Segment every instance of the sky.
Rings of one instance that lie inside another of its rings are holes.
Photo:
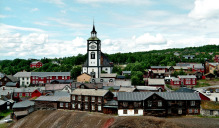
[[[211,44],[215,44],[219,45],[219,0],[0,0],[0,60],[20,58],[24,59],[33,58],[39,59],[45,57],[50,58],[54,58],[74,56],[80,54],[85,54],[87,49],[87,40],[90,36],[93,25],[93,19],[98,37],[101,41],[102,52],[110,54],[120,52],[120,53],[144,51],[165,49],[170,48],[180,48],[201,46]]]

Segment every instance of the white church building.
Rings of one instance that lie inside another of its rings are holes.
[[[91,36],[87,41],[87,59],[85,63],[83,64],[82,69],[82,73],[86,73],[91,75],[94,78],[100,78],[101,71],[102,72],[106,72],[108,74],[112,73],[113,65],[113,64],[101,51],[101,40],[97,38],[97,32],[95,31],[95,27],[93,24],[93,30],[91,32]]]

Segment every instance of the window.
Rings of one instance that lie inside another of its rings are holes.
[[[127,110],[123,110],[123,114],[127,114]]]
[[[192,84],[195,84],[195,80],[194,78]]]
[[[148,107],[152,107],[152,101],[148,101]]]
[[[162,101],[158,101],[158,107],[162,107]]]
[[[102,110],[101,105],[98,105],[98,111],[101,111]]]
[[[24,80],[24,77],[21,79]]]
[[[22,93],[19,93],[19,96],[22,97]]]
[[[67,76],[65,76],[65,79],[67,79]]]
[[[35,81],[33,81],[33,84],[35,84]]]
[[[81,105],[79,103],[78,105],[78,109],[81,109]]]
[[[189,109],[189,113],[192,113],[194,111],[191,109]]]
[[[64,76],[62,76],[62,79],[64,79]]]
[[[98,102],[101,102],[101,97],[98,97]]]
[[[72,106],[73,109],[75,109],[75,103],[73,103]]]
[[[88,101],[88,96],[85,96],[85,101]]]
[[[58,79],[58,76],[56,76],[56,79]]]
[[[182,109],[180,109],[182,108],[178,109],[178,114],[182,114]]]
[[[138,110],[136,108],[134,111],[134,114],[138,114]]]
[[[38,76],[36,76],[36,79],[38,79]]]
[[[60,107],[63,107],[63,103],[60,103]]]
[[[95,97],[92,97],[92,102],[95,102]]]
[[[141,102],[134,102],[134,107],[136,107],[136,108],[140,106],[141,104]]]
[[[195,101],[190,101],[191,106],[195,106]]]
[[[41,77],[41,79],[44,79],[44,77]]]
[[[75,100],[75,96],[73,94],[72,99],[73,100]]]
[[[88,104],[85,104],[85,109],[88,109]]]
[[[78,96],[78,101],[81,101],[81,96]]]
[[[65,103],[66,108],[68,108],[68,103]]]
[[[95,106],[96,105],[92,104],[92,110],[95,110]]]
[[[14,93],[14,96],[17,97],[17,93]]]
[[[33,76],[33,80],[34,79],[37,77]]]
[[[168,102],[168,106],[171,106],[171,103],[173,102],[169,101]]]
[[[49,79],[49,76],[47,76],[47,79]]]
[[[171,109],[169,108],[168,110],[168,114],[171,114]]]
[[[180,106],[182,106],[182,101],[179,101],[178,104]]]
[[[91,52],[91,59],[95,59],[95,52]]]
[[[52,79],[52,76],[50,76],[50,79]]]
[[[128,102],[123,102],[123,107],[128,107]]]
[[[29,93],[26,93],[26,96],[29,96]]]
[[[210,110],[210,115],[213,115],[213,110]]]
[[[47,83],[49,83],[49,80],[47,80]]]
[[[195,109],[195,113],[198,113],[198,109]]]

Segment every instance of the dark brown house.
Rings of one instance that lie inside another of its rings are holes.
[[[75,89],[71,94],[71,99],[72,109],[75,110],[87,111],[94,112],[103,112],[103,108],[105,104],[106,104],[113,99],[113,93],[108,90],[96,89]]]
[[[16,83],[16,87],[19,87],[19,80],[11,75],[8,75],[4,76],[1,80],[0,78],[1,86],[5,86],[8,82]]]
[[[157,116],[163,116],[182,115],[196,115],[200,114],[200,104],[201,100],[198,93],[190,93],[164,92],[118,92],[118,115],[121,116],[140,116],[144,115]]]

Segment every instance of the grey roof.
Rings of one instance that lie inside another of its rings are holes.
[[[124,80],[116,80],[115,82],[115,86],[121,86],[119,85],[124,86],[131,86],[131,80],[126,80],[128,79]]]
[[[65,88],[66,86],[70,88],[70,84],[46,84],[45,86],[45,90],[61,90]]]
[[[70,96],[41,96],[36,99],[34,100],[37,101],[49,101],[58,102],[56,101],[65,102],[70,102]]]
[[[50,76],[70,76],[70,72],[31,72],[31,76],[45,77]]]
[[[76,84],[72,84],[73,89],[74,88],[77,88],[82,85],[83,85],[89,88],[90,89],[95,89],[97,86],[98,89],[102,89],[103,87],[103,83],[74,83]]]
[[[179,92],[181,93],[177,92],[118,92],[118,101],[139,101],[144,100],[151,96],[151,95],[156,94],[160,96],[166,100],[201,100],[198,93],[189,93]]]
[[[8,78],[13,82],[18,82],[19,80],[11,75],[6,75],[7,79]]]
[[[5,96],[12,93],[13,91],[13,89],[4,89],[6,90],[0,89],[0,96],[3,95]]]
[[[17,82],[7,82],[5,86],[8,87],[16,87]]]
[[[26,110],[24,111],[16,111],[13,113],[17,116],[15,117],[21,116],[28,115],[28,111]]]
[[[54,94],[54,96],[71,96],[69,95],[71,94],[66,91],[55,91]]]
[[[5,74],[1,72],[0,73],[0,78],[3,78]]]
[[[41,61],[34,61],[32,62],[31,63],[31,64],[35,64]]]
[[[146,90],[155,91],[159,89],[163,89],[161,87],[157,87],[149,86],[136,86],[136,89],[141,90]]]
[[[151,71],[155,74],[161,73],[164,74],[165,72],[165,70],[153,70]]]
[[[33,91],[37,90],[41,92],[46,89],[44,88],[46,87],[29,87],[25,88],[16,88],[15,87],[14,92],[18,92],[16,93],[21,92],[35,92]]]
[[[164,85],[165,84],[164,79],[148,79],[148,85]]]
[[[121,87],[119,90],[119,92],[135,92],[133,91],[137,89],[133,87]]]
[[[55,81],[59,82],[61,84],[72,83],[74,81],[72,80],[53,80],[49,83],[51,83]]]
[[[32,101],[27,100],[23,101],[16,103],[13,105],[13,109],[16,108],[24,108],[32,106],[36,105],[35,104],[35,102],[33,101]]]
[[[151,66],[151,68],[167,68],[167,66]]]
[[[115,73],[109,74],[105,73],[101,73],[100,76],[100,78],[114,78],[118,75]]]
[[[131,74],[131,71],[122,71],[123,74]]]
[[[188,92],[192,93],[196,91],[195,90],[184,87],[182,87],[175,91],[176,92]]]
[[[18,72],[13,76],[18,78],[19,77],[30,77],[31,76],[31,72]]]
[[[6,102],[7,101],[1,100],[0,101],[0,106],[5,104]]]
[[[110,81],[114,82],[115,80],[115,78],[92,78],[91,77],[90,82],[94,82],[95,81],[97,83],[102,83],[107,82],[108,83]]]
[[[174,69],[185,69],[185,70],[189,68],[186,66],[173,66]]]
[[[172,77],[171,80],[174,81],[180,81],[180,79],[178,78]]]
[[[100,89],[94,90],[96,89],[76,89],[70,94],[76,95],[80,95],[95,96],[104,96],[110,91],[108,90]]]
[[[103,86],[103,89],[107,90],[112,87],[114,90],[119,90],[120,88],[120,86]]]
[[[126,77],[122,75],[117,75],[117,77],[115,78],[120,79],[125,79]]]
[[[169,80],[176,77],[166,77],[163,79],[168,80]]]
[[[179,78],[196,78],[196,76],[194,75],[178,75]]]

